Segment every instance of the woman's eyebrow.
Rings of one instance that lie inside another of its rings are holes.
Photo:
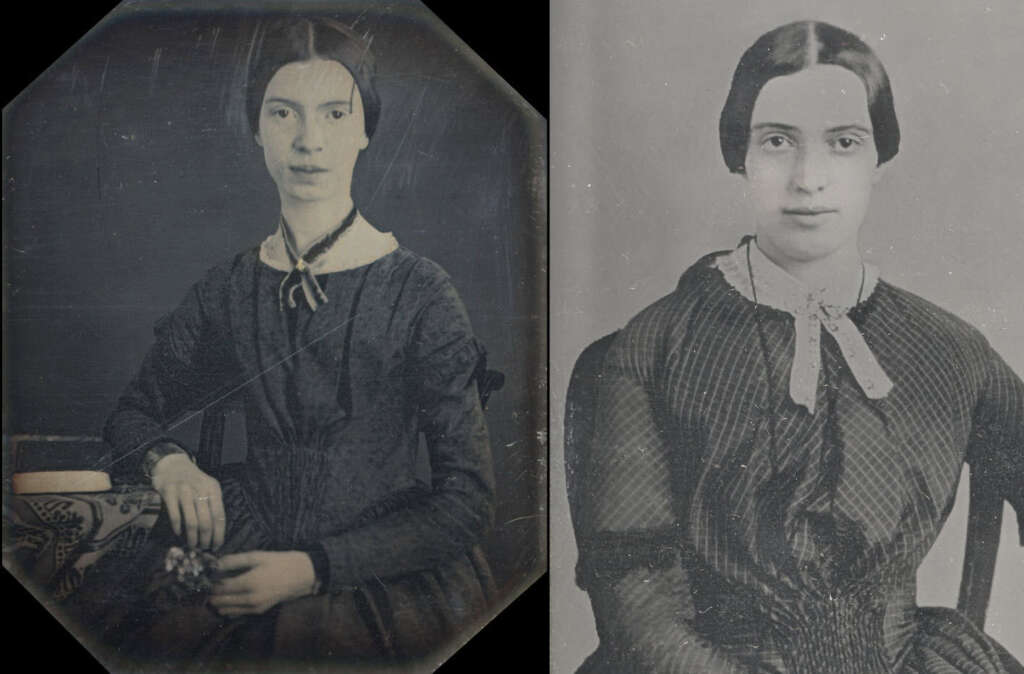
[[[294,107],[301,107],[299,103],[286,98],[278,97],[272,97],[266,99],[265,103],[280,103],[288,105]]]
[[[351,107],[353,101],[349,100],[332,100],[319,104],[319,108],[328,107],[342,105],[346,105]]]
[[[753,124],[750,130],[755,131],[769,129],[785,131],[789,133],[800,134],[800,128],[783,123],[769,122]],[[865,135],[872,135],[871,129],[859,123],[853,123],[830,127],[825,131],[830,134],[851,131],[855,131]]]
[[[859,124],[849,124],[832,127],[826,130],[829,133],[839,133],[849,131],[854,131],[859,132],[865,135],[872,135],[871,129]]]
[[[752,125],[751,130],[756,131],[766,129],[773,129],[785,131],[790,133],[799,134],[800,132],[799,128],[788,124],[771,122],[765,122]]]

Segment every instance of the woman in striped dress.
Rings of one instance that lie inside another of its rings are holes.
[[[870,674],[886,672],[1007,672],[1021,666],[996,643],[954,610],[916,607],[915,573],[948,514],[965,459],[992,475],[995,486],[1024,516],[1024,384],[973,327],[917,296],[886,283],[860,255],[858,237],[873,187],[898,149],[899,133],[888,76],[875,54],[858,37],[826,23],[803,21],[779,27],[758,39],[739,62],[721,117],[720,144],[729,171],[744,176],[756,210],[755,233],[733,249],[708,255],[684,272],[675,291],[642,311],[614,338],[604,362],[592,446],[577,475],[580,492],[575,523],[580,551],[579,581],[590,593],[602,644],[580,670],[586,672],[764,672]]]

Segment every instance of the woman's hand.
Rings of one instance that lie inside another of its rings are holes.
[[[222,615],[232,617],[250,614],[261,614],[281,602],[312,594],[316,580],[313,564],[308,554],[301,551],[254,551],[223,556],[218,563],[218,573],[246,569],[245,573],[218,581],[214,585],[209,603]]]
[[[152,485],[160,494],[167,510],[172,528],[176,535],[182,536],[182,523],[188,546],[215,550],[221,546],[224,540],[226,521],[219,482],[198,468],[186,454],[170,454],[158,460],[152,471]]]

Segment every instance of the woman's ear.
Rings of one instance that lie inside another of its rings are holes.
[[[360,140],[359,145],[360,150],[363,150],[367,148],[369,143],[369,138],[364,129],[364,131]]]
[[[254,139],[257,145],[262,148],[263,147],[261,138],[259,132],[254,133]]]

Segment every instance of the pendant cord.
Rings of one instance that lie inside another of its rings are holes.
[[[760,306],[757,295],[757,291],[753,273],[751,258],[751,243],[755,238],[751,237],[747,239],[746,261],[754,306],[754,317],[757,329],[762,357],[766,375],[766,381],[768,388],[767,405],[769,424],[770,443],[769,448],[769,456],[773,477],[778,473],[776,440],[777,436],[775,406],[774,398],[775,392],[775,377],[769,354],[767,339],[761,317]]]
[[[863,292],[865,287],[866,279],[866,270],[863,261],[861,263],[861,277],[860,284],[856,301],[854,307],[859,306],[863,297]]]
[[[774,397],[775,389],[775,377],[769,353],[767,338],[762,320],[751,258],[751,244],[757,237],[748,237],[746,243],[746,256],[747,268],[754,308],[754,316],[769,390],[768,397],[770,443],[769,448],[773,476],[778,473],[777,433]],[[827,403],[829,407],[829,420],[836,425],[828,435],[832,445],[837,447],[841,444],[835,406],[837,393],[830,390]],[[866,270],[862,261],[860,285],[855,306],[860,304],[866,282]],[[826,387],[830,388],[834,386],[829,367],[825,364]],[[834,508],[835,492],[832,488],[830,507]],[[823,446],[823,452],[828,448]]]

